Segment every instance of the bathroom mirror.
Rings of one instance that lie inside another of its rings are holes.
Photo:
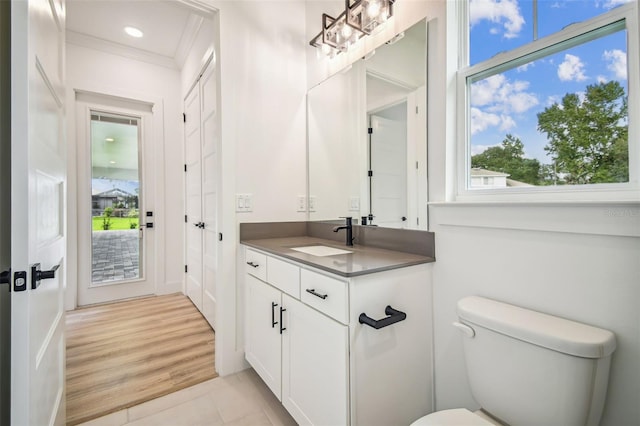
[[[351,66],[314,87],[308,93],[308,134],[309,220],[336,220],[340,217],[351,216],[360,220],[363,216],[372,217],[374,225],[397,228],[426,229],[427,176],[426,167],[426,44],[427,22],[422,20]]]

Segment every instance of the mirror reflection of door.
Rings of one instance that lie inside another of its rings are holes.
[[[374,217],[374,223],[382,226],[399,228],[406,226],[407,216],[407,136],[406,101],[399,104],[380,111],[370,117],[371,134],[370,139],[370,169],[372,173],[370,180],[370,212]]]

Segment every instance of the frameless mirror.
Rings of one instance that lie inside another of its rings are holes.
[[[427,22],[422,20],[351,66],[314,87],[308,92],[308,132],[309,220],[336,220],[340,217],[351,216],[360,219],[366,217],[369,224],[387,227],[415,229],[426,229],[427,176],[426,167],[426,44]]]

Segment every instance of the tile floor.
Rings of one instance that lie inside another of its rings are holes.
[[[139,230],[135,229],[133,230],[122,230],[96,231],[92,232],[92,283],[101,282],[114,281],[129,279],[135,279],[139,277]]]
[[[252,368],[229,376],[216,378],[182,390],[112,414],[82,424],[82,426],[120,426],[124,425],[147,426],[195,426],[199,425],[276,426],[292,426],[296,423]]]

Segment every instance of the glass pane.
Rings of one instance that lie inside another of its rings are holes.
[[[553,34],[574,23],[582,22],[607,12],[614,8],[633,0],[539,0],[535,2],[531,0],[469,0],[469,55],[470,65],[476,64],[492,57],[501,52],[512,50],[540,38]],[[534,8],[537,4],[537,29],[534,20]]]
[[[139,227],[140,219],[140,207],[139,132],[137,118],[98,113],[93,113],[91,118],[92,212],[92,283],[96,284],[116,282],[141,278],[141,244]]]
[[[605,29],[598,33],[607,35],[561,51],[553,47],[536,55],[536,59],[493,75],[476,80],[470,77],[470,120],[469,125],[471,163],[470,188],[502,188],[511,186],[609,183],[628,182],[628,175],[627,56],[626,29],[612,33]]]

